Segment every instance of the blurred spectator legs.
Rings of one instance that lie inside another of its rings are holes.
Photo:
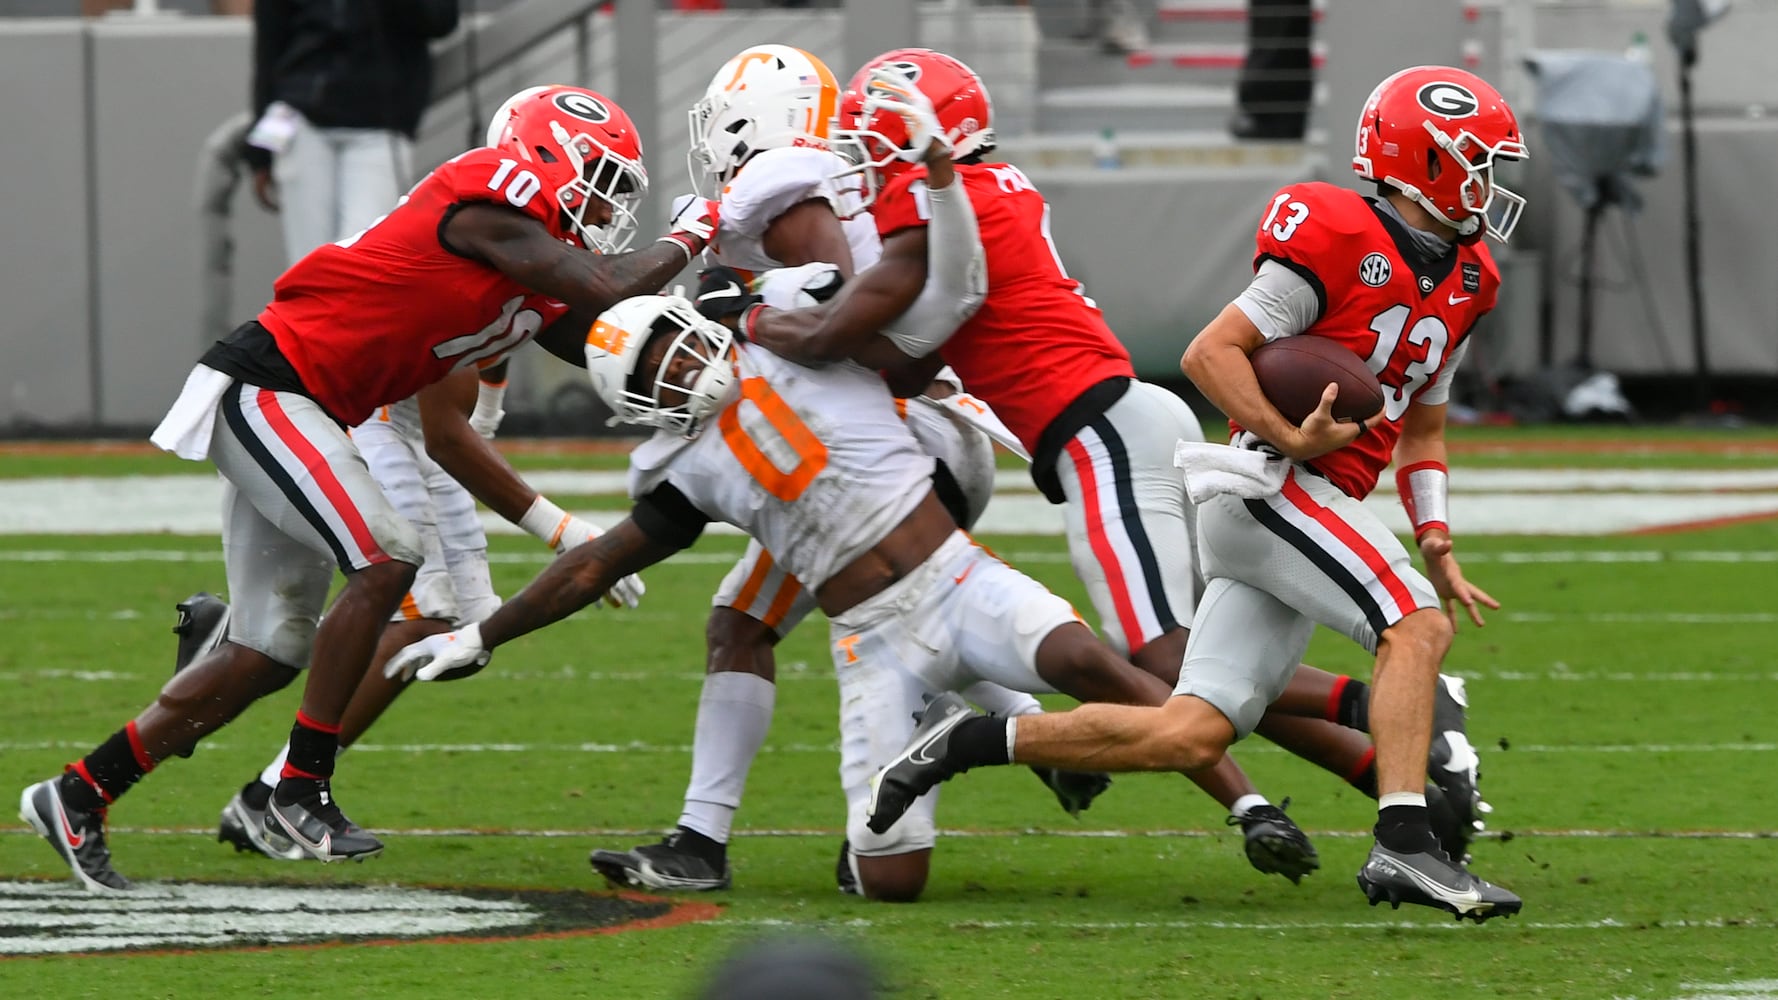
[[[413,143],[398,133],[376,129],[319,128],[299,117],[299,124],[287,150],[274,158],[273,173],[280,195],[280,215],[288,262],[295,262],[317,246],[351,236],[393,208],[412,179]]]
[[[1248,0],[1248,48],[1237,88],[1237,108],[1228,128],[1237,139],[1300,140],[1304,135],[1314,87],[1311,52],[1313,17],[1311,0]]]

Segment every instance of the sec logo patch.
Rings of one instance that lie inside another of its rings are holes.
[[[1388,283],[1392,274],[1392,268],[1387,256],[1374,251],[1362,259],[1359,268],[1359,279],[1367,286],[1378,287]]]

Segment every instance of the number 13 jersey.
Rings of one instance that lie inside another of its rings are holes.
[[[630,493],[637,501],[665,486],[677,491],[706,519],[728,522],[754,538],[812,592],[887,536],[930,491],[934,462],[918,445],[879,375],[850,362],[813,369],[797,365],[750,344],[736,347],[739,386],[734,399],[691,440],[661,431],[631,452]]]
[[[514,209],[544,224],[552,234],[577,247],[579,241],[565,228],[553,193],[543,190],[535,175],[494,149],[468,150],[425,176],[389,213],[355,236],[318,248],[297,262],[276,281],[273,300],[258,317],[313,397],[335,418],[350,426],[364,422],[378,407],[402,401],[460,367],[492,364],[568,311],[567,304],[528,290],[486,263],[468,258],[443,242],[443,227],[452,214],[466,203],[486,202]]]
[[[1254,268],[1274,260],[1303,278],[1316,291],[1320,316],[1300,335],[1328,337],[1353,350],[1379,379],[1385,400],[1385,419],[1351,444],[1307,463],[1350,496],[1362,499],[1374,489],[1381,471],[1389,464],[1409,404],[1438,386],[1427,402],[1443,403],[1448,397],[1448,379],[1475,323],[1496,304],[1500,276],[1488,248],[1480,240],[1458,244],[1437,260],[1427,261],[1404,225],[1361,194],[1331,184],[1314,182],[1288,186],[1273,196],[1257,232]]]

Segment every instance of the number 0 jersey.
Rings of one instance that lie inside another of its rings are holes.
[[[350,426],[366,421],[377,407],[404,400],[461,366],[492,364],[568,311],[566,304],[529,291],[489,265],[461,256],[441,243],[442,227],[457,207],[470,202],[489,202],[513,208],[541,222],[568,244],[580,245],[564,226],[553,195],[543,190],[536,177],[497,150],[473,149],[443,164],[420,181],[391,212],[354,237],[320,247],[297,262],[276,281],[273,300],[258,317],[311,395],[335,418]]]
[[[740,380],[736,397],[691,440],[661,431],[631,452],[629,492],[638,502],[666,486],[676,491],[707,520],[726,521],[753,537],[812,591],[879,542],[910,513],[931,488],[934,461],[919,448],[879,375],[849,362],[813,369],[793,364],[755,346],[740,343],[736,349]]]
[[[955,165],[974,208],[987,264],[987,297],[979,309],[939,350],[972,394],[986,401],[1028,450],[1036,454],[1044,429],[1087,389],[1109,378],[1135,377],[1129,355],[1105,322],[1101,312],[1063,268],[1050,235],[1050,206],[1020,170],[1008,164]],[[929,224],[924,165],[897,175],[872,208],[880,233],[886,239],[902,229]]]
[[[1408,405],[1436,384],[1443,386],[1475,323],[1496,305],[1500,276],[1488,248],[1479,241],[1457,244],[1438,260],[1426,261],[1404,225],[1359,193],[1327,183],[1313,182],[1284,187],[1269,203],[1256,235],[1255,269],[1272,260],[1302,277],[1316,291],[1320,317],[1300,335],[1327,337],[1346,346],[1363,359],[1383,387],[1385,419],[1350,445],[1306,463],[1352,497],[1363,498],[1374,489],[1381,471],[1390,463]],[[1444,402],[1443,390],[1429,402]],[[1230,422],[1238,438],[1245,432]]]

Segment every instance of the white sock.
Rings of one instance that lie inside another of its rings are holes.
[[[1381,794],[1378,801],[1379,812],[1393,806],[1406,806],[1426,808],[1426,799],[1424,793],[1400,792]]]
[[[1231,808],[1231,813],[1237,817],[1244,817],[1254,808],[1271,804],[1265,796],[1255,793],[1240,796]]]
[[[988,681],[979,681],[960,692],[964,698],[990,714],[1008,718],[1039,713],[1043,710],[1041,704],[1030,694],[1012,690]]]
[[[679,824],[726,845],[750,767],[765,741],[773,713],[776,685],[752,673],[725,671],[706,675],[696,718],[691,775]]]
[[[289,748],[288,743],[279,749],[280,751],[261,773],[259,781],[275,789],[281,780],[281,772],[288,756]]]

